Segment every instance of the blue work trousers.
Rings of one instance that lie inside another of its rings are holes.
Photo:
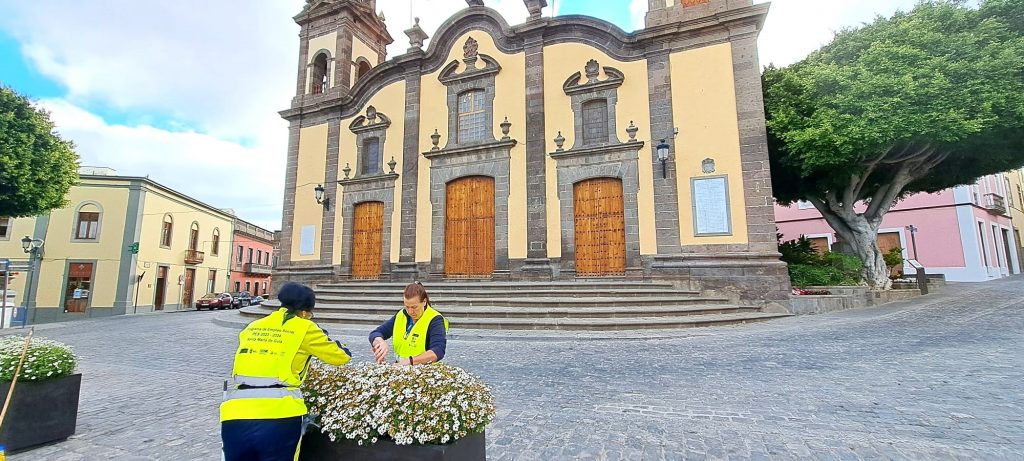
[[[303,416],[290,418],[246,420],[230,420],[222,423],[222,440],[225,461],[296,461],[300,442],[303,432]]]

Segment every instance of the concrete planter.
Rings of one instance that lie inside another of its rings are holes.
[[[81,374],[75,374],[62,378],[38,382],[20,381],[15,388],[7,415],[0,433],[0,444],[5,445],[7,450],[14,451],[68,438],[75,433],[81,386]],[[6,396],[11,382],[2,382],[0,386],[0,396]]]
[[[473,434],[445,445],[396,445],[392,440],[382,439],[375,444],[359,446],[355,441],[347,440],[332,442],[327,435],[314,428],[303,437],[300,453],[300,461],[329,460],[392,461],[412,460],[423,461],[486,461],[485,432]]]
[[[790,297],[790,305],[791,313],[799,315],[806,314],[818,314],[842,310],[881,305],[886,303],[910,299],[921,294],[919,289],[896,289],[884,291],[878,290],[869,290],[865,287],[859,286],[815,286],[806,288],[812,290],[828,290],[831,295],[794,295]]]

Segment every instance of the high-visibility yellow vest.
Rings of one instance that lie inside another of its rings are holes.
[[[392,334],[393,347],[396,355],[400,360],[419,355],[426,351],[426,344],[428,327],[434,318],[442,315],[430,306],[427,306],[419,319],[407,333],[407,316],[400,310],[396,316]],[[449,326],[447,319],[443,319],[446,334]]]
[[[225,399],[221,406],[221,421],[241,419],[270,419],[285,418],[305,415],[308,411],[299,388],[306,374],[305,368],[297,376],[291,366],[309,328],[319,328],[312,322],[295,316],[284,322],[287,309],[282,309],[251,323],[240,333],[238,350],[235,355],[232,380],[225,393]]]

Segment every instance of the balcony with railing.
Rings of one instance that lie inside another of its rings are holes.
[[[252,275],[265,275],[269,276],[272,272],[271,266],[262,264],[252,263],[245,263],[243,267],[244,273]]]
[[[984,207],[989,213],[999,215],[1005,215],[1007,211],[1006,203],[1004,197],[993,193],[990,193],[985,195]]]
[[[194,265],[203,263],[205,256],[204,252],[192,249],[190,249],[185,251],[184,263],[188,265]]]

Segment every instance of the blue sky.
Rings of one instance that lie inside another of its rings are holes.
[[[249,0],[178,0],[171,2],[48,0],[0,0],[0,81],[35,100],[51,112],[61,134],[75,141],[83,164],[116,168],[120,174],[146,176],[210,204],[235,210],[240,217],[272,230],[280,227],[288,127],[276,112],[288,107],[294,88],[298,28],[291,19],[301,8],[305,0],[279,0],[253,3]],[[790,64],[827,42],[835,31],[914,4],[915,0],[775,0],[759,42],[761,63]],[[464,0],[377,0],[396,43],[389,47],[389,55],[402,54],[408,46],[402,31],[410,26],[412,16],[421,17],[421,24],[431,36],[442,22],[466,5]],[[550,0],[545,15],[585,14],[604,19],[629,32],[642,26],[648,0]],[[522,0],[484,0],[514,25],[527,16]]]

